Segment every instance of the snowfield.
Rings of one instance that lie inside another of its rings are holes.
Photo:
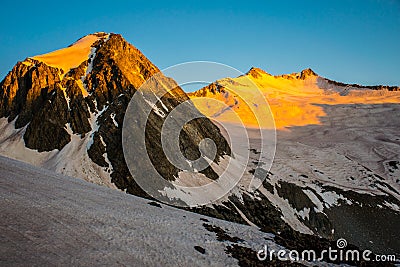
[[[259,231],[256,227],[241,225],[211,218],[163,205],[155,204],[148,200],[74,178],[62,175],[7,158],[0,157],[0,210],[2,217],[0,224],[0,266],[21,266],[26,264],[39,266],[56,265],[77,265],[166,266],[236,266],[238,261],[226,253],[226,248],[231,242],[217,240],[216,234],[206,229],[205,224],[224,229],[228,235],[240,237],[242,246],[258,249],[265,243],[272,248],[281,248],[271,241],[273,235]],[[204,248],[204,254],[195,249],[195,245]]]
[[[60,49],[49,53],[32,57],[30,58],[41,61],[50,66],[61,69],[66,73],[71,69],[79,66],[83,62],[88,59],[93,52],[92,50],[92,46],[96,41],[101,40],[107,40],[110,34],[100,33],[88,35],[80,39],[70,46],[65,48]]]

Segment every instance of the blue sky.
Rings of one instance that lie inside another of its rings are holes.
[[[67,46],[79,38],[90,33],[100,31],[120,33],[131,43],[141,50],[152,62],[162,69],[175,64],[195,60],[215,61],[226,64],[245,72],[253,66],[259,67],[272,74],[279,74],[297,72],[309,66],[320,75],[339,81],[348,83],[400,85],[400,0],[306,1],[215,1],[133,1],[48,1],[11,1],[2,3],[0,46],[0,80],[4,77],[16,62],[27,57],[47,52]]]

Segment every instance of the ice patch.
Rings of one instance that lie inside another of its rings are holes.
[[[111,114],[111,119],[112,119],[115,126],[118,127],[118,124],[116,120],[115,119],[116,114],[114,113]]]
[[[161,110],[161,109],[157,107],[157,105],[148,100],[144,98],[145,102],[150,106],[157,115],[163,118],[167,115]]]
[[[155,93],[154,95],[159,103],[161,104],[164,109],[164,110],[168,112],[169,111],[166,105],[162,102],[161,98],[159,98]]]
[[[315,194],[310,190],[303,190],[303,191],[310,199],[316,206],[314,209],[316,212],[323,212],[324,206],[323,208],[323,203],[321,203],[321,202]]]
[[[304,220],[309,219],[310,208],[304,208],[304,209],[297,212],[298,215]]]

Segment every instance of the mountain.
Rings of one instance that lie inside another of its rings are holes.
[[[118,188],[134,194],[145,195],[143,191],[136,185],[127,167],[122,151],[122,127],[125,111],[131,98],[146,80],[160,72],[141,52],[117,34],[95,33],[82,38],[68,47],[47,54],[31,57],[17,63],[0,84],[0,110],[1,122],[0,152],[5,155],[72,176],[79,177],[96,183]],[[211,138],[217,145],[217,157],[230,154],[230,148],[217,127],[204,117],[189,123],[192,127],[186,127],[180,141],[180,145],[187,148],[184,156],[193,157],[198,153],[196,144],[203,138]],[[178,175],[179,170],[169,162],[161,150],[160,129],[157,128],[162,120],[159,116],[151,115],[146,132],[152,132],[145,144],[159,142],[156,146],[148,144],[148,149],[156,166],[160,166],[158,170],[164,177],[171,180]],[[162,81],[174,88],[170,94],[166,94],[156,104],[172,109],[188,99],[186,95],[172,79],[161,76]],[[210,167],[200,172],[215,178],[215,173]]]
[[[318,75],[310,69],[287,75],[273,76],[258,68],[252,68],[244,75],[234,78],[223,78],[188,95],[199,110],[210,118],[228,124],[239,124],[238,118],[248,129],[259,128],[271,131],[276,127],[276,152],[270,169],[266,169],[268,176],[256,193],[256,197],[261,197],[262,201],[244,197],[236,201],[233,196],[229,199],[243,211],[244,215],[258,226],[277,226],[270,221],[271,217],[280,218],[292,228],[303,233],[313,234],[335,239],[342,237],[361,247],[382,251],[389,250],[398,254],[399,241],[388,236],[385,231],[400,233],[396,227],[400,222],[400,182],[399,178],[400,150],[399,118],[400,112],[400,87],[350,85],[332,81]],[[262,141],[258,135],[254,136],[250,135],[250,142],[254,145]],[[267,109],[266,116],[260,125],[259,109]],[[262,164],[249,165],[249,171],[265,168]],[[258,213],[247,210],[249,206],[258,210]],[[277,212],[271,216],[272,207],[277,207]],[[269,108],[265,103],[264,97],[268,100]]]
[[[250,95],[257,89],[267,100],[273,116],[270,125],[265,125],[266,128],[275,128],[282,129],[293,126],[301,126],[319,123],[319,117],[326,115],[323,108],[317,105],[355,104],[360,103],[366,104],[399,103],[399,87],[391,86],[363,86],[354,84],[350,85],[333,81],[318,75],[311,69],[306,69],[298,73],[274,76],[258,68],[251,68],[245,75],[238,77],[221,79],[195,92],[190,93],[190,97],[197,100],[196,105],[201,112],[209,117],[228,122],[232,122],[236,113],[240,116],[245,125],[252,126],[258,125],[256,119],[250,115],[265,106],[260,99],[253,99]],[[208,104],[207,98],[220,100],[231,108],[227,109],[221,106]],[[239,98],[251,99],[249,104]],[[256,110],[252,110],[254,105]]]
[[[399,94],[394,87],[366,87],[337,83],[321,77],[310,70],[288,75],[274,76],[255,68],[240,77],[219,80],[190,95],[194,104],[179,113],[204,114],[209,118],[198,118],[187,123],[179,137],[179,147],[186,158],[195,159],[201,155],[200,141],[209,138],[215,142],[216,156],[209,166],[196,174],[189,174],[171,163],[162,148],[162,126],[171,113],[189,98],[172,79],[159,74],[159,70],[137,49],[117,34],[95,33],[82,38],[70,46],[47,54],[31,57],[17,63],[0,84],[0,154],[57,172],[140,196],[150,198],[136,183],[130,172],[148,178],[148,164],[139,157],[136,165],[128,165],[123,152],[122,138],[124,118],[141,118],[149,106],[151,111],[146,124],[145,143],[151,164],[165,180],[192,185],[204,181],[218,181],[228,159],[232,160],[234,169],[243,167],[243,180],[228,194],[212,204],[184,208],[197,213],[258,228],[264,233],[273,234],[274,243],[289,249],[315,249],[319,251],[339,237],[343,237],[360,248],[372,248],[374,252],[400,254],[397,227],[400,223],[399,162]],[[158,86],[172,88],[170,92],[158,98],[156,90],[147,92],[143,85],[158,73]],[[126,114],[130,100],[139,93],[150,97],[132,113]],[[242,140],[243,135],[233,119],[235,113],[243,120],[249,148]],[[265,177],[260,188],[250,191],[247,182],[255,177]],[[260,126],[253,113],[258,110],[270,110],[258,130],[253,126]],[[278,139],[274,159],[275,141],[271,143],[265,156],[260,150],[265,139],[274,140]],[[173,200],[175,191],[166,190],[160,193]],[[233,246],[240,255],[253,252]],[[227,106],[215,105],[209,102],[216,99]],[[389,229],[389,233],[382,233],[382,227]],[[264,97],[258,98],[256,92],[261,92]],[[225,126],[231,125],[227,135]],[[240,153],[232,149],[238,145]],[[130,140],[135,141],[134,130]],[[227,177],[236,175],[233,170]],[[217,126],[213,122],[225,122]],[[264,96],[270,105],[265,104]]]

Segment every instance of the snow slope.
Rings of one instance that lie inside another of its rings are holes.
[[[49,265],[78,265],[83,266],[104,265],[155,266],[237,266],[237,260],[226,254],[225,249],[231,242],[218,240],[216,235],[205,228],[204,223],[223,228],[229,235],[238,236],[243,240],[240,245],[256,249],[267,243],[270,248],[281,248],[272,241],[273,235],[261,232],[256,228],[214,219],[162,205],[158,207],[150,204],[148,200],[70,177],[58,174],[0,156],[0,211],[2,215],[0,222],[0,265],[17,266],[26,264],[42,266]],[[195,245],[205,249],[204,255],[196,250]]]
[[[71,142],[66,145],[61,151],[55,149],[49,152],[40,152],[27,148],[25,145],[23,137],[26,127],[15,129],[15,120],[9,123],[6,118],[0,118],[0,129],[2,129],[0,136],[0,154],[19,160],[63,174],[81,178],[90,182],[116,189],[115,185],[111,181],[109,168],[100,167],[89,158],[87,151],[93,138],[92,134],[97,131],[97,118],[101,115],[101,111],[92,115],[90,123],[93,130],[83,138],[70,132],[71,136]],[[71,131],[68,124],[67,129]]]
[[[323,110],[327,115],[321,118],[321,124],[289,128],[290,131],[277,131],[277,148],[269,179],[269,183],[277,185],[282,181],[298,185],[308,195],[315,205],[315,209],[322,210],[333,219],[334,237],[345,237],[349,241],[363,248],[372,248],[376,251],[391,251],[399,254],[400,241],[392,236],[399,236],[400,210],[400,189],[399,170],[397,165],[400,160],[400,121],[398,117],[400,113],[400,104],[382,104],[322,105]],[[290,216],[290,214],[300,215],[294,208],[287,204],[288,209],[284,209],[284,217],[291,224],[298,223],[296,219],[301,221],[301,216]],[[275,194],[268,194],[271,201],[282,207],[284,203],[280,200],[275,187]],[[331,216],[330,211],[347,210],[352,210],[349,213]],[[357,209],[362,215],[357,216]],[[310,212],[305,209],[306,215]]]
[[[97,33],[88,35],[80,39],[68,47],[64,48],[45,54],[35,56],[30,58],[41,61],[50,66],[61,69],[66,73],[71,69],[79,66],[83,62],[88,59],[91,52],[92,45],[97,41],[101,39],[105,40],[110,35],[106,34],[101,34]]]

